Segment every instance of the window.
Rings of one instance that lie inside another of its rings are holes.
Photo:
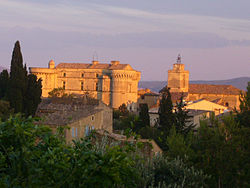
[[[98,91],[98,82],[96,82],[96,91]]]
[[[100,77],[99,76],[99,74],[96,74],[96,78]]]
[[[94,116],[92,116],[91,118],[92,122],[94,120]]]
[[[66,83],[67,82],[63,81],[63,89],[67,88],[66,87]]]
[[[85,136],[88,136],[89,134],[89,126],[86,126],[85,129]]]
[[[63,77],[66,77],[66,73],[63,73]]]
[[[81,82],[81,89],[83,92],[84,88],[84,84],[85,83]]]
[[[82,72],[81,77],[84,77],[84,73],[83,74]]]
[[[78,137],[78,135],[77,128],[72,127],[72,137]]]

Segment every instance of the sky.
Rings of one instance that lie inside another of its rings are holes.
[[[14,42],[20,40],[24,62],[29,67],[47,67],[49,60],[53,59],[56,64],[63,62],[90,63],[93,59],[97,59],[102,63],[108,63],[113,60],[118,60],[122,63],[129,64],[135,69],[141,71],[143,81],[162,81],[167,80],[167,72],[176,61],[178,54],[182,55],[182,62],[189,71],[191,80],[220,80],[246,76],[250,76],[250,0],[244,0],[175,0],[90,0],[0,0],[0,65],[9,69]]]

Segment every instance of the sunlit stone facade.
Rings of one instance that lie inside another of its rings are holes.
[[[125,103],[126,104],[130,102],[137,102],[138,83],[141,77],[141,73],[135,70],[128,64],[122,64],[118,61],[113,61],[109,64],[101,64],[97,61],[92,61],[92,64],[76,63],[61,63],[56,66],[55,67],[55,63],[52,59],[49,63],[48,68],[42,68],[30,67],[30,73],[35,74],[37,77],[42,79],[42,97],[48,97],[48,93],[54,89],[60,87],[64,88],[66,93],[85,94],[87,93],[93,97],[102,100],[105,104],[109,105],[114,108],[118,108],[121,104]]]

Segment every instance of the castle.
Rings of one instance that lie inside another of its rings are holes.
[[[118,108],[121,104],[129,102],[137,102],[138,83],[141,77],[141,73],[135,70],[128,64],[122,64],[118,61],[113,61],[109,64],[101,64],[97,61],[92,61],[92,64],[76,63],[60,63],[55,67],[55,63],[52,59],[48,64],[48,68],[44,68],[30,67],[30,73],[31,73],[42,79],[42,97],[48,97],[48,93],[54,89],[60,87],[64,89],[66,93],[73,94],[88,94],[92,97],[98,99],[102,101],[106,104],[114,108]]]

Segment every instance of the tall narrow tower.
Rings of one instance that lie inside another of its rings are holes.
[[[179,55],[178,54],[177,61],[174,65],[173,63],[173,68],[172,70],[168,70],[168,87],[171,88],[171,92],[188,92],[189,84],[189,71],[185,70],[184,71],[185,65],[181,63],[181,56]]]

